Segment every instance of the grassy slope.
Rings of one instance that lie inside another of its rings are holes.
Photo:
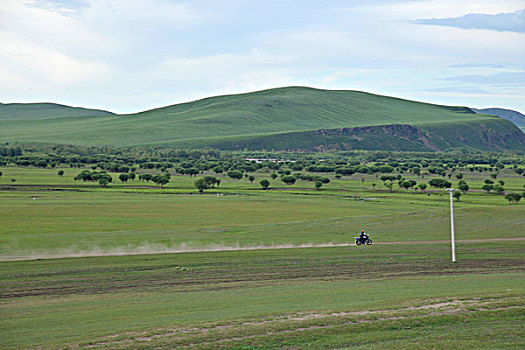
[[[475,114],[469,108],[433,105],[354,91],[330,91],[296,87],[290,87],[245,94],[214,97],[193,102],[166,107],[129,115],[108,115],[93,117],[66,118],[39,120],[23,120],[0,122],[0,141],[53,142],[92,145],[96,144],[127,145],[172,142],[178,147],[220,145],[233,141],[233,143],[279,134],[327,129],[376,125],[404,124],[431,127],[445,123],[470,122],[476,124],[488,122],[501,123],[502,128],[508,131],[514,127],[493,116]],[[271,142],[263,148],[272,148]]]
[[[0,103],[0,121],[5,120],[31,120],[50,119],[61,118],[84,117],[94,116],[111,115],[112,113],[107,111],[77,107],[73,107],[52,103],[10,103],[6,104]]]
[[[220,137],[161,142],[155,144],[180,148],[196,148],[209,147],[227,150],[233,149],[240,150],[248,149],[253,150],[313,150],[322,151],[359,149],[370,150],[432,151],[456,148],[466,148],[476,150],[521,149],[525,148],[525,135],[507,121],[491,119],[478,121],[459,121],[423,124],[412,126],[403,125],[399,127],[393,126],[379,126],[353,129],[346,132],[340,132],[340,129],[307,131],[275,134],[265,134],[229,137]],[[401,130],[392,132],[392,128]]]

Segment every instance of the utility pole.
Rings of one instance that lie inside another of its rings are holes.
[[[450,203],[450,212],[451,232],[451,244],[452,258],[452,262],[456,262],[455,247],[455,239],[454,222],[454,218],[453,197],[453,193],[454,189],[450,187],[449,191]]]

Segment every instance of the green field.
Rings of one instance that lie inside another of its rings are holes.
[[[362,184],[360,176],[334,179],[320,191],[314,191],[312,182],[300,181],[290,186],[270,179],[267,173],[258,173],[254,183],[224,179],[219,187],[198,195],[193,185],[195,178],[187,176],[173,176],[171,181],[163,190],[139,181],[120,183],[116,180],[107,188],[102,188],[97,184],[75,183],[72,179],[80,170],[66,168],[64,177],[56,176],[57,169],[37,169],[3,168],[0,183],[6,190],[1,192],[0,203],[4,226],[0,243],[0,257],[10,258],[56,254],[84,254],[102,252],[156,252],[203,248],[259,246],[346,243],[363,227],[370,229],[380,241],[405,241],[442,240],[448,238],[448,195],[442,191],[399,190],[390,194],[375,176],[369,174]],[[525,223],[521,205],[511,205],[501,196],[486,193],[480,190],[486,175],[473,174],[465,176],[473,190],[456,203],[458,239],[490,238],[495,236],[506,238],[519,237]],[[504,180],[507,191],[520,191],[524,181],[510,173],[499,177]],[[262,191],[258,182],[265,177],[273,184],[269,191]],[[422,178],[411,176],[419,182],[425,182]],[[16,178],[14,185],[9,178]]]
[[[310,346],[317,348],[362,346],[368,348],[410,347],[415,348],[442,347],[446,338],[448,346],[456,348],[506,348],[523,346],[523,269],[523,243],[460,244],[460,262],[454,265],[449,262],[448,245],[390,246],[374,246],[363,249],[333,248],[318,248],[238,252],[192,253],[165,255],[71,259],[2,263],[2,312],[3,348],[36,346],[54,348],[61,346],[108,348],[175,347],[187,345],[197,348],[262,348]]]
[[[196,194],[193,176],[174,176],[164,190],[140,181],[120,183],[115,179],[107,188],[71,180],[80,170],[67,168],[63,177],[56,176],[59,169],[44,169],[3,167],[0,182],[1,231],[0,236],[0,313],[1,349],[30,348],[165,348],[234,349],[303,348],[423,349],[434,348],[523,349],[525,242],[523,204],[509,204],[501,195],[487,194],[479,189],[487,175],[475,173],[464,174],[472,190],[455,203],[458,263],[450,263],[450,253],[449,238],[448,196],[441,191],[387,190],[374,175],[344,177],[333,180],[317,192],[311,182],[299,181],[291,187],[272,179],[270,190],[262,191],[258,182],[270,174],[257,172],[255,182],[223,180],[220,187]],[[349,243],[363,226],[373,235],[374,246],[325,246]],[[523,179],[505,170],[497,177],[504,180],[507,191],[522,191]],[[259,247],[265,249],[230,251],[218,250]],[[169,253],[208,249],[204,252]],[[428,180],[413,176],[419,183]]]
[[[68,111],[60,108],[53,119],[52,109],[57,105],[44,105],[41,118],[31,111],[40,105],[0,105],[0,139],[4,142],[49,142],[66,144],[127,146],[136,145],[158,145],[185,148],[212,147],[222,149],[288,150],[355,149],[421,150],[430,151],[457,148],[485,150],[500,149],[522,149],[525,145],[525,135],[511,122],[489,115],[475,113],[468,108],[434,105],[356,91],[335,91],[298,87],[289,87],[244,94],[213,97],[188,103],[179,104],[128,115],[116,115],[94,110],[71,110],[71,117],[67,116]]]

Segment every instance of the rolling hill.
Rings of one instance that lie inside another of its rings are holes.
[[[478,114],[466,107],[451,107],[411,101],[357,91],[325,90],[301,87],[287,87],[242,94],[212,97],[192,102],[174,105],[133,114],[117,115],[106,113],[86,115],[59,115],[36,119],[5,117],[0,120],[0,142],[49,142],[88,145],[113,145],[117,146],[154,145],[182,148],[212,147],[222,149],[324,150],[351,149],[430,150],[436,151],[454,148],[486,150],[525,149],[525,135],[510,122],[491,115]]]
[[[525,131],[525,115],[519,112],[513,110],[500,108],[492,108],[476,109],[472,109],[477,113],[494,115],[499,117],[510,121],[520,128],[523,131]]]
[[[107,115],[114,114],[110,112],[96,109],[89,109],[78,107],[73,107],[52,103],[12,103],[6,104],[0,103],[0,120],[16,120],[39,119],[59,118],[68,117],[81,117]]]

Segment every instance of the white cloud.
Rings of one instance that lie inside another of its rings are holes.
[[[514,12],[523,9],[523,0],[501,0],[497,1],[491,0],[462,0],[459,2],[456,0],[425,0],[409,1],[371,1],[361,2],[359,1],[353,6],[342,9],[351,12],[364,14],[368,19],[370,14],[375,18],[380,18],[388,20],[414,20],[425,17],[454,17],[461,16],[473,13],[496,14],[503,12]]]
[[[466,29],[483,29],[501,31],[508,31],[521,33],[525,33],[525,10],[521,10],[513,13],[500,13],[495,15],[485,14],[468,14],[460,17],[448,18],[419,19],[414,21],[414,23],[428,25],[435,25],[448,26]]]
[[[57,52],[48,50],[34,46],[29,46],[14,42],[4,42],[3,49],[1,56],[4,63],[13,72],[18,72],[29,81],[56,84],[70,85],[80,83],[84,81],[102,80],[109,70],[105,64],[93,62],[83,62],[72,58]]]

